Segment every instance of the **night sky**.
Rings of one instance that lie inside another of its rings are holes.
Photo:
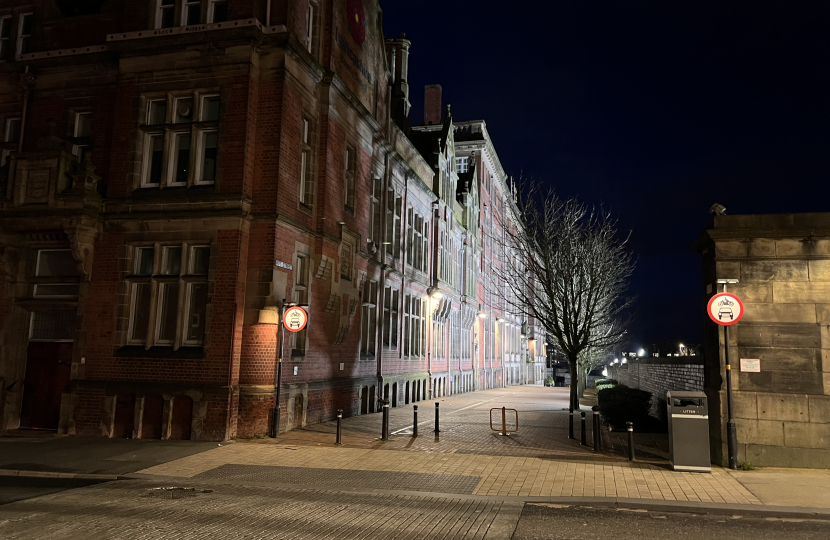
[[[423,122],[423,85],[439,83],[457,121],[484,118],[507,174],[539,179],[555,188],[558,194],[610,209],[619,219],[621,229],[632,231],[631,247],[638,260],[630,291],[638,297],[630,333],[632,346],[666,340],[701,342],[705,317],[699,255],[690,246],[710,220],[708,210],[715,201],[725,205],[729,214],[830,211],[830,3],[798,1],[731,2],[611,0],[491,1],[447,0],[381,0],[386,38],[405,32],[411,41],[410,78],[413,126]]]

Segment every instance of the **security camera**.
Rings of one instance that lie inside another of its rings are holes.
[[[726,213],[726,207],[718,203],[714,203],[710,208],[709,211],[710,214],[715,215],[725,215]]]

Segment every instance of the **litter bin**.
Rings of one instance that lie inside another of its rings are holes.
[[[702,392],[678,391],[668,391],[667,399],[670,457],[673,469],[677,471],[706,472],[711,472],[709,437],[708,408],[706,395]]]

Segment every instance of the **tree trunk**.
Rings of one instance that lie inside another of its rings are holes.
[[[584,398],[584,393],[587,386],[587,372],[583,369],[579,368],[578,371],[577,384],[578,384],[577,388],[578,398]]]
[[[573,357],[569,357],[570,379],[570,408],[577,411],[579,407],[578,392],[577,393],[578,378],[577,359],[575,355]]]

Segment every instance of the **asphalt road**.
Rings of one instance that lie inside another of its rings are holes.
[[[46,434],[42,436],[17,436],[0,437],[0,469],[67,473],[120,475],[125,474],[215,448],[219,443],[193,441],[172,441],[129,439],[110,439],[99,437],[63,437]]]
[[[95,485],[103,481],[96,480],[65,478],[35,478],[0,476],[0,505],[42,496],[82,487]]]
[[[801,520],[737,516],[717,516],[584,507],[526,504],[511,540],[607,540],[622,539],[653,540],[691,539],[768,540],[801,540],[830,538],[830,522],[817,520]]]

